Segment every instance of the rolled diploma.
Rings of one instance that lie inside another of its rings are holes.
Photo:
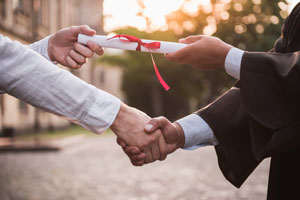
[[[136,50],[138,43],[136,42],[126,42],[122,41],[118,38],[114,38],[109,40],[108,39],[112,37],[107,36],[97,35],[93,36],[89,36],[81,34],[79,34],[78,37],[78,43],[85,44],[87,44],[88,41],[92,41],[96,43],[105,48],[112,48],[128,50],[136,51]],[[161,44],[159,49],[149,49],[141,45],[141,51],[145,52],[160,53],[170,53],[178,50],[187,46],[187,44],[178,43],[172,42],[158,41],[148,40],[142,39],[142,42],[147,43],[156,42],[160,42],[160,45]]]

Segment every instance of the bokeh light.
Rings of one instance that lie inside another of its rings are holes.
[[[195,22],[189,20],[181,22],[181,24],[175,23],[167,24],[166,17],[171,13],[178,10],[182,11],[191,17],[197,17],[200,8],[205,13],[212,16],[215,19],[207,18],[207,24],[203,29],[203,34],[210,35],[215,34],[217,25],[222,21],[230,20],[230,8],[237,12],[244,12],[244,9],[249,9],[245,7],[247,4],[247,0],[217,0],[213,6],[209,0],[131,0],[104,0],[104,13],[105,17],[104,22],[104,29],[109,32],[109,31],[123,27],[127,27],[130,26],[135,27],[142,31],[166,30],[169,28],[173,29],[177,36],[185,31],[191,32],[195,31]],[[260,0],[251,0],[254,5],[250,8],[253,11],[246,16],[236,18],[237,23],[234,31],[240,34],[246,31],[245,25],[251,24],[255,24],[262,19],[267,24],[279,24],[280,21],[278,17],[274,15],[269,15],[262,11],[261,5],[262,1]],[[293,0],[287,0],[287,2],[281,0],[277,5],[281,9],[280,14],[281,18],[286,18],[291,8],[299,1]],[[256,26],[256,32],[260,33],[264,33],[264,24]]]

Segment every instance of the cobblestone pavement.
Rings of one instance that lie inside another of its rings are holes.
[[[154,200],[158,199],[167,200],[241,200],[251,199],[260,200],[266,199],[267,184],[269,160],[263,162],[240,189],[234,188],[222,175],[218,167],[214,150],[211,146],[193,151],[179,150],[168,157],[166,161],[162,162],[158,162],[144,167],[135,167],[131,166],[128,159],[123,154],[121,150],[115,143],[115,137],[108,135],[96,137],[88,137],[83,139],[80,144],[73,145],[57,153],[12,153],[0,154],[0,200],[105,200]]]

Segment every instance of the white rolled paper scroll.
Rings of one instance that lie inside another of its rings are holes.
[[[138,43],[136,42],[127,42],[123,41],[118,38],[112,38],[108,36],[97,35],[93,36],[89,36],[81,34],[79,34],[78,37],[78,43],[85,44],[87,44],[88,41],[92,41],[96,43],[105,48],[112,48],[128,50],[136,51],[136,50]],[[177,43],[174,42],[158,41],[141,39],[143,43],[161,42],[160,43],[160,48],[158,49],[147,48],[141,45],[141,51],[145,52],[160,53],[170,53],[178,50],[187,46],[187,44]]]

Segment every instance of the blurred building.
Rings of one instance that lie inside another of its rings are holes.
[[[98,34],[103,34],[103,0],[12,0],[0,0],[0,34],[7,36],[14,40],[17,40],[25,44],[29,44],[57,31],[62,28],[74,25],[86,24],[96,30]],[[0,130],[3,135],[7,136],[26,131],[33,130],[57,129],[68,126],[69,122],[54,115],[35,108],[11,96],[6,94],[0,96]],[[91,59],[81,69],[72,71],[76,75],[84,80],[121,98],[122,98],[121,83],[122,72],[120,68],[116,67],[105,67],[99,66],[95,59]]]

